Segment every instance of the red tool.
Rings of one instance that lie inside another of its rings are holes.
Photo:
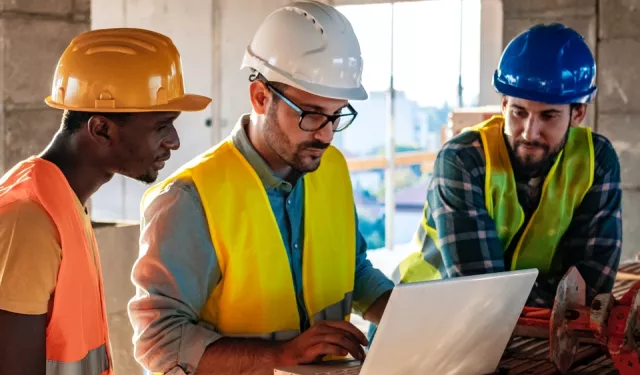
[[[602,294],[597,296],[590,306],[586,306],[585,282],[576,268],[572,267],[565,275],[558,286],[553,309],[525,307],[518,322],[515,332],[516,335],[550,339],[550,358],[561,373],[565,373],[570,369],[579,343],[596,343],[605,347],[617,370],[623,375],[640,374],[640,317],[639,313],[640,301],[640,282],[637,283],[617,302],[612,294]]]

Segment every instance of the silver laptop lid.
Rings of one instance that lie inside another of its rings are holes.
[[[361,375],[463,374],[467,375],[493,373],[497,367],[538,274],[537,269],[530,269],[399,285],[394,289],[362,369]]]

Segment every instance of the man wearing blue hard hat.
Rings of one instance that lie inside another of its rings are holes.
[[[415,239],[421,249],[401,262],[394,276],[402,283],[537,267],[539,276],[527,303],[532,306],[552,306],[558,282],[570,266],[576,266],[586,282],[588,303],[597,294],[611,291],[619,263],[622,238],[620,168],[618,158],[610,142],[604,137],[581,125],[587,112],[587,106],[596,94],[596,63],[584,39],[575,31],[561,24],[535,26],[514,38],[505,49],[493,79],[494,88],[502,94],[502,114],[466,130],[445,144],[437,157],[422,220]]]

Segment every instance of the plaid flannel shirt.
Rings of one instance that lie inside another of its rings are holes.
[[[478,132],[466,132],[449,141],[440,151],[434,166],[433,176],[427,194],[427,205],[424,214],[429,226],[436,228],[441,246],[442,263],[440,267],[443,278],[503,271],[509,268],[514,251],[523,230],[516,235],[509,249],[503,249],[497,234],[495,224],[486,210],[484,197],[485,169],[484,150]],[[593,184],[576,210],[572,221],[556,251],[562,265],[562,274],[540,274],[526,304],[537,306],[552,306],[558,282],[569,267],[576,265],[587,285],[587,298],[589,302],[596,294],[611,291],[619,264],[622,240],[620,166],[617,155],[610,142],[604,137],[594,133],[595,169]],[[538,205],[543,178],[531,180],[516,176],[519,203],[525,211],[525,221],[521,228],[525,228],[528,221]],[[423,254],[437,250],[420,225],[417,235]]]

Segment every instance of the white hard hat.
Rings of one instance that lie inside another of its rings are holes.
[[[333,7],[316,1],[307,0],[293,2],[274,11],[263,21],[245,52],[241,68],[253,68],[269,81],[280,82],[313,94],[324,97],[351,100],[364,100],[369,97],[361,82],[363,65],[359,42],[351,25],[347,18]]]

